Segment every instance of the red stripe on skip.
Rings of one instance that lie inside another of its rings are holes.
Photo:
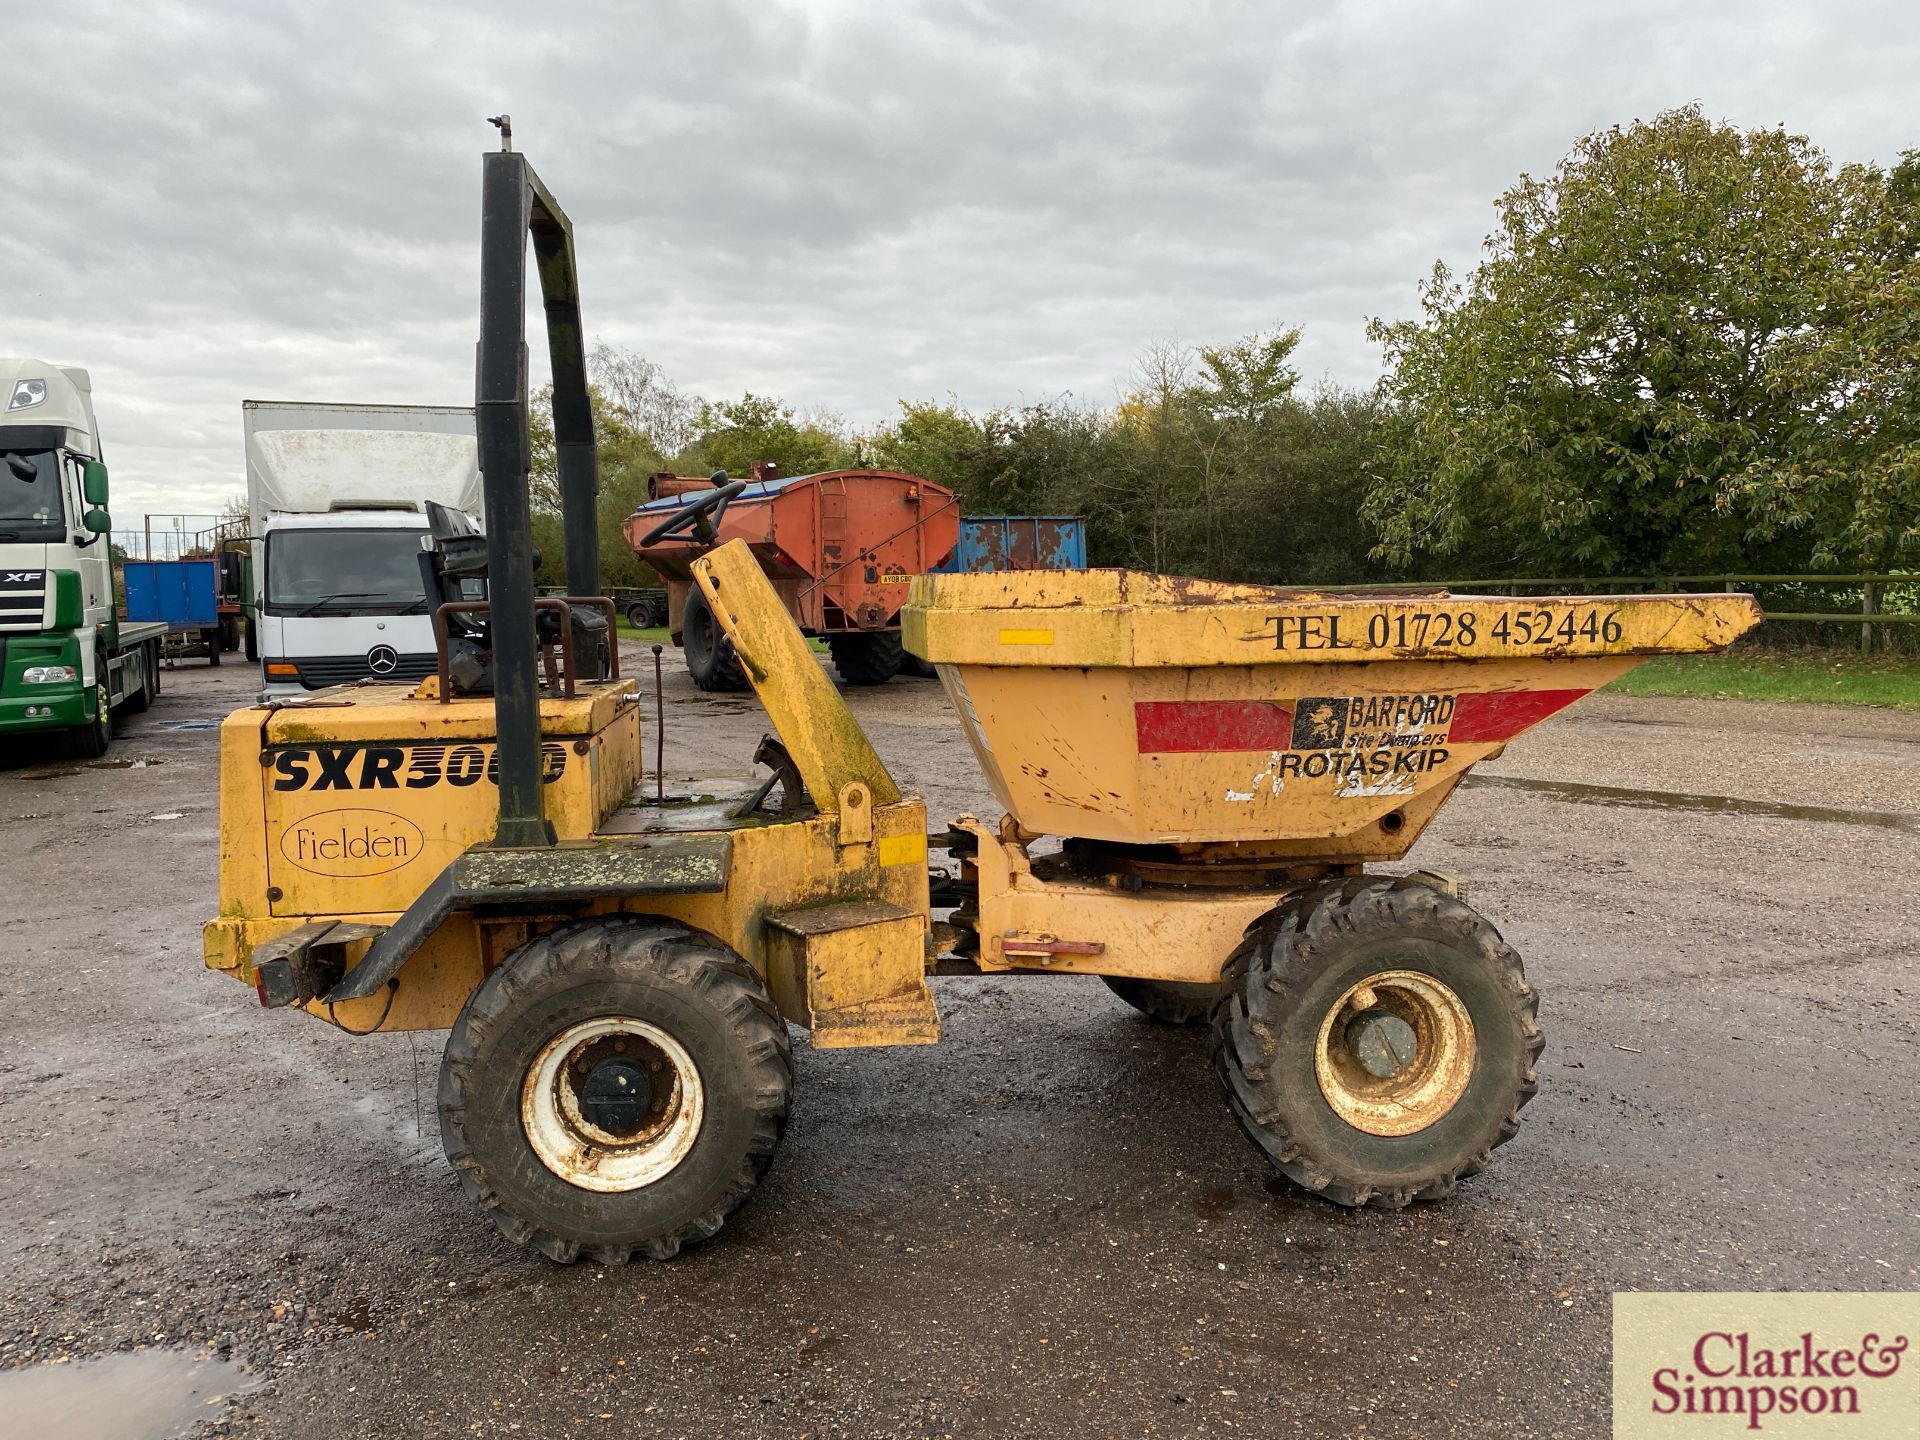
[[[1586,689],[1507,692],[1467,693],[1458,696],[1448,740],[1461,743],[1490,743],[1506,741],[1589,693]]]
[[[1184,702],[1136,702],[1135,709],[1138,750],[1142,753],[1195,753],[1289,749],[1292,736],[1292,711],[1287,707],[1268,701],[1188,701]]]

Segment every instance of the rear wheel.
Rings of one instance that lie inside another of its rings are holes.
[[[901,670],[903,651],[899,631],[889,631],[830,635],[828,644],[835,668],[844,682],[852,686],[869,686],[887,683]]]
[[[740,691],[747,688],[747,677],[729,641],[720,627],[703,592],[697,586],[689,589],[682,617],[682,641],[688,670],[699,689],[710,692]]]
[[[71,728],[67,733],[70,752],[81,758],[97,758],[106,754],[113,736],[113,726],[105,658],[96,659],[96,683],[92,690],[97,714],[92,720]]]
[[[1222,992],[1220,985],[1147,980],[1124,977],[1101,977],[1112,992],[1136,1010],[1158,1022],[1171,1025],[1205,1024]]]
[[[125,706],[129,714],[138,714],[146,711],[157,692],[157,662],[152,645],[143,645],[134,653],[132,664],[137,676],[136,684],[126,697]]]
[[[1415,880],[1358,878],[1306,891],[1282,905],[1251,930],[1226,967],[1227,994],[1214,1016],[1214,1062],[1233,1111],[1254,1143],[1295,1183],[1340,1205],[1397,1209],[1416,1199],[1444,1198],[1517,1131],[1520,1110],[1537,1090],[1535,1066],[1544,1042],[1536,1021],[1537,1000],[1515,955],[1491,924],[1462,902]]]
[[[759,978],[738,956],[711,938],[665,920],[623,918],[576,923],[544,934],[511,955],[471,996],[448,1040],[439,1081],[442,1144],[463,1186],[508,1237],[565,1264],[584,1255],[604,1263],[624,1263],[636,1253],[662,1260],[715,1233],[756,1188],[780,1144],[792,1096],[792,1063],[787,1031]]]

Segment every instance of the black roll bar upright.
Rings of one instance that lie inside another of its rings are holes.
[[[590,596],[599,591],[597,519],[597,457],[587,381],[571,223],[521,153],[503,150],[484,157],[481,262],[481,318],[476,371],[476,427],[485,498],[499,790],[495,847],[552,846],[557,834],[544,812],[537,664],[538,657],[529,494],[530,447],[527,408],[526,243],[531,235],[543,298],[553,385],[553,414],[565,536],[568,590]]]

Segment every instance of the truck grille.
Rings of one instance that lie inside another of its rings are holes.
[[[46,570],[8,570],[0,569],[0,632],[37,632],[41,630],[45,603]]]
[[[297,666],[303,684],[309,688],[321,688],[368,679],[396,682],[415,683],[437,672],[437,656],[433,653],[397,654],[393,670],[385,674],[375,675],[367,656],[293,657],[290,662]]]

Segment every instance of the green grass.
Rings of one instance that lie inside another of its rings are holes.
[[[1606,687],[1612,692],[1640,696],[1680,696],[1883,706],[1920,710],[1920,659],[1866,657],[1839,652],[1773,652],[1748,650],[1726,655],[1655,657]]]

